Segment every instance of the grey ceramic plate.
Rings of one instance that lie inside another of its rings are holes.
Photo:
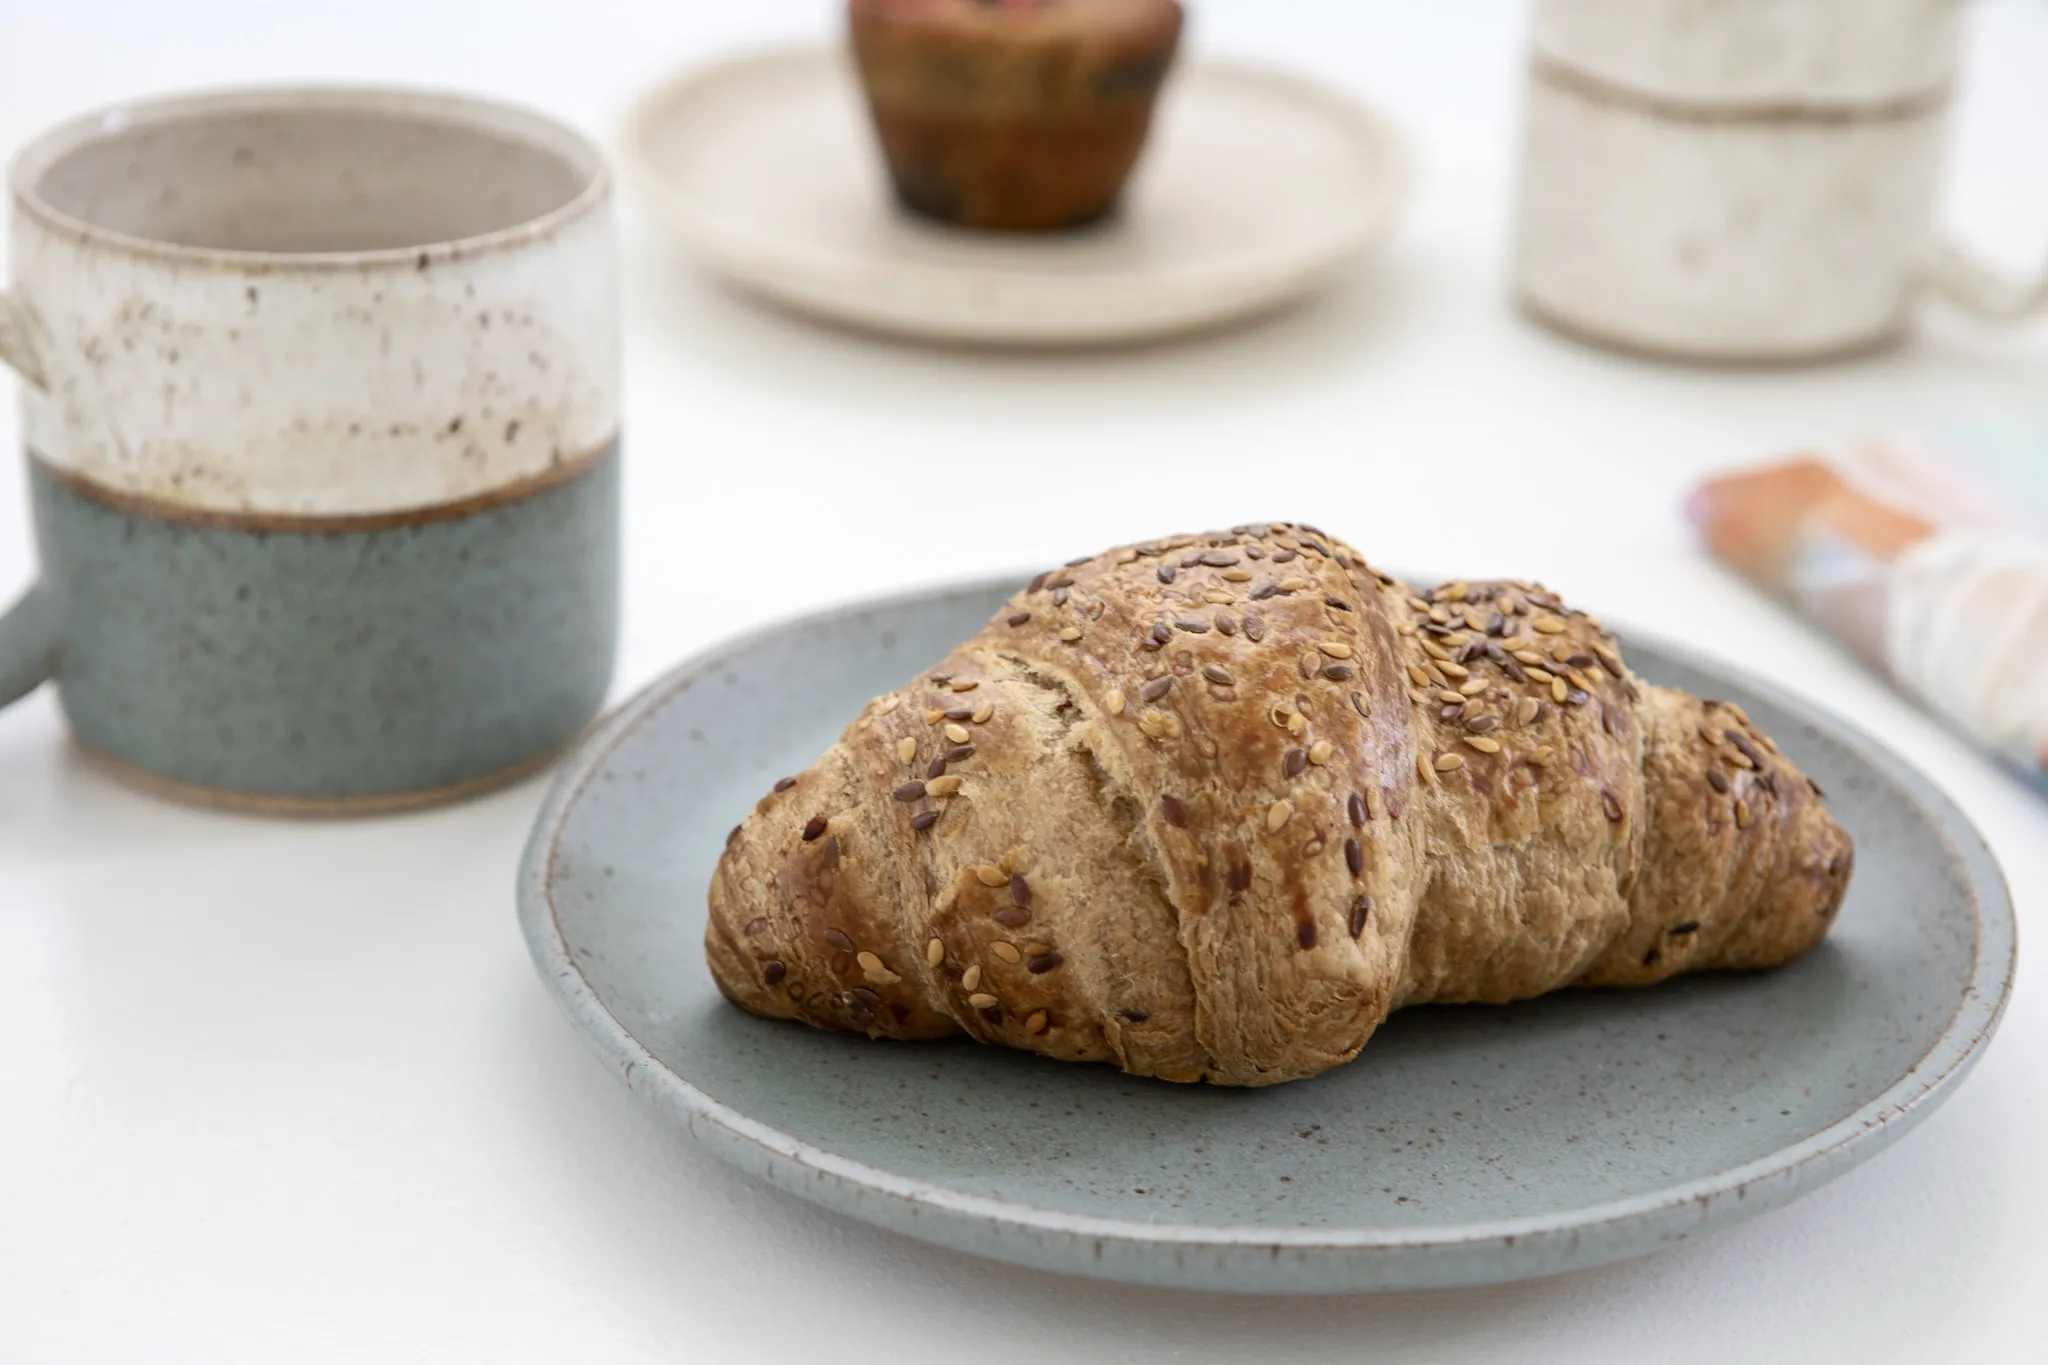
[[[705,886],[727,831],[775,777],[804,768],[870,696],[896,686],[980,626],[1013,585],[1004,582],[881,602],[762,632],[686,663],[617,711],[566,765],[536,824],[519,881],[523,927],[545,982],[606,1061],[675,1123],[745,1169],[838,1211],[950,1247],[1038,1267],[1159,1285],[1261,1292],[1332,1292],[1477,1283],[1541,1275],[1641,1254],[1781,1204],[1871,1156],[1931,1110],[1977,1059],[2003,1007],[2013,967],[2014,923],[2001,875],[1980,838],[1948,799],[1865,735],[1772,689],[1645,642],[1630,644],[1630,662],[1650,678],[1739,701],[1823,787],[1859,846],[1855,882],[1832,937],[1797,964],[1767,975],[1687,978],[1640,992],[1572,992],[1510,1007],[1431,1008],[1395,1015],[1354,1063],[1317,1079],[1256,1092],[1176,1086],[974,1045],[877,1043],[747,1017],[720,1000],[701,956]]]

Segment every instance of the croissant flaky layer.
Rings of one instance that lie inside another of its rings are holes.
[[[778,785],[733,833],[711,883],[707,954],[720,989],[750,1012],[881,1037],[924,1040],[956,1035],[1173,1080],[1256,1086],[1310,1076],[1351,1059],[1393,1009],[1424,1002],[1507,1002],[1570,985],[1643,986],[1687,970],[1767,968],[1798,956],[1823,936],[1847,888],[1853,848],[1812,785],[1735,706],[1638,682],[1602,625],[1533,584],[1473,580],[1419,592],[1372,569],[1345,544],[1307,525],[1271,523],[1122,547],[1042,575],[929,673],[871,703],[815,765]]]

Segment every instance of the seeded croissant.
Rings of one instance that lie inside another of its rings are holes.
[[[1602,626],[1534,584],[1454,581],[1424,595],[1370,568],[1351,548],[1312,527],[1274,523],[1125,547],[1040,576],[932,671],[869,705],[820,760],[770,793],[732,834],[710,886],[707,955],[722,992],[753,1013],[892,1039],[971,1038],[1172,1080],[1258,1086],[1314,1075],[1354,1057],[1388,1013],[1408,1004],[1513,1001],[1567,986],[1642,986],[1688,970],[1765,968],[1794,958],[1822,938],[1846,891],[1853,849],[1812,785],[1736,707],[1637,681]]]

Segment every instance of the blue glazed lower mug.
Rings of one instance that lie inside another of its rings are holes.
[[[0,355],[24,377],[22,416],[41,578],[0,621],[0,705],[53,678],[74,738],[89,756],[148,787],[216,803],[298,811],[380,810],[461,796],[531,771],[576,735],[601,705],[610,681],[617,629],[619,488],[616,297],[605,166],[585,140],[536,116],[479,101],[375,91],[258,91],[161,101],[63,124],[30,146],[13,167],[11,290],[0,294]]]

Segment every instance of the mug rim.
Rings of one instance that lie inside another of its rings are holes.
[[[450,90],[367,84],[290,84],[223,87],[159,94],[105,104],[68,117],[29,139],[10,159],[7,169],[8,198],[25,216],[81,242],[118,249],[142,257],[256,273],[288,269],[419,268],[426,264],[503,250],[543,239],[603,204],[611,194],[612,172],[607,156],[593,139],[562,121],[523,104]],[[59,210],[39,192],[37,182],[57,161],[103,137],[142,125],[233,112],[327,110],[406,115],[509,137],[568,166],[580,184],[570,199],[540,214],[487,232],[401,246],[329,251],[272,251],[192,245],[124,232]]]

